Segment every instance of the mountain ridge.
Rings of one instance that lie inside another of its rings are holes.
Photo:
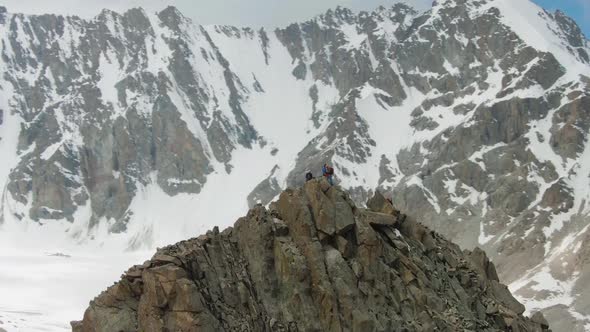
[[[539,312],[530,319],[522,317],[525,307],[513,298],[506,287],[499,283],[494,266],[483,251],[464,252],[432,231],[402,215],[378,193],[369,202],[370,210],[356,208],[347,195],[322,179],[309,181],[303,188],[286,190],[268,211],[260,205],[252,209],[232,227],[221,232],[216,228],[205,235],[158,250],[151,260],[127,270],[120,281],[93,300],[80,322],[72,322],[73,331],[159,331],[165,329],[184,331],[198,329],[203,331],[248,330],[307,331],[390,331],[394,330],[425,331],[436,329],[476,329],[482,331],[493,331],[510,329],[521,331],[549,331],[547,323]]]

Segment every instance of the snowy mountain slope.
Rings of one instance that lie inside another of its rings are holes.
[[[534,310],[544,308],[559,328],[583,329],[590,326],[587,263],[589,163],[587,137],[590,126],[590,45],[573,21],[561,13],[548,13],[526,0],[440,1],[429,11],[421,14],[402,4],[358,15],[340,7],[309,21],[273,31],[196,25],[172,7],[154,15],[137,8],[121,14],[105,10],[93,20],[48,15],[28,16],[0,11],[1,60],[0,97],[0,158],[0,184],[3,188],[0,238],[8,245],[33,245],[43,238],[58,247],[70,239],[79,243],[123,249],[152,248],[198,234],[213,225],[223,226],[243,213],[249,204],[270,202],[285,186],[301,184],[306,168],[318,173],[324,161],[335,163],[339,184],[355,193],[355,200],[363,203],[375,188],[392,193],[395,205],[466,247],[482,246],[493,256],[503,280]]]

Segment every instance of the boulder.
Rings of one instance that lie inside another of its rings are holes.
[[[367,208],[374,212],[389,214],[394,214],[395,210],[392,203],[390,202],[377,190],[371,199],[367,200]]]
[[[468,253],[468,256],[473,268],[477,270],[482,277],[483,275],[486,279],[491,280],[499,281],[499,279],[496,271],[495,266],[489,259],[484,251],[477,247],[472,252]]]
[[[531,320],[536,323],[537,323],[546,328],[550,327],[542,312],[539,311],[537,312],[531,316]]]
[[[389,214],[379,213],[366,210],[359,213],[358,217],[364,220],[372,226],[378,227],[380,226],[392,228],[396,226],[397,222],[397,218]]]
[[[509,291],[507,286],[502,284],[495,280],[490,280],[487,284],[487,289],[486,291],[490,297],[494,298],[497,302],[503,305],[519,315],[524,313],[525,309],[524,305],[517,301],[514,297]]]

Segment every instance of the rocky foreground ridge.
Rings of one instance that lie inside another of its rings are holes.
[[[401,214],[378,193],[367,204],[369,209],[358,209],[346,193],[322,180],[313,180],[298,190],[288,189],[268,209],[258,205],[232,227],[221,232],[217,229],[199,237],[158,250],[152,259],[127,271],[119,281],[91,302],[82,321],[71,323],[75,331],[410,331],[549,331],[548,325],[540,312],[529,319],[522,315],[525,309],[499,281],[494,265],[481,250],[465,251],[419,223]]]

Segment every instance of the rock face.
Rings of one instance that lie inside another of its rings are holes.
[[[399,213],[387,202],[372,211],[357,208],[346,193],[319,180],[313,180],[300,189],[284,191],[268,210],[259,205],[223,232],[216,229],[202,236],[158,250],[152,259],[127,271],[120,281],[92,301],[81,322],[72,322],[73,331],[352,331],[507,331],[548,331],[548,324],[540,313],[530,319],[523,317],[524,308],[499,281],[494,266],[483,251],[463,252],[458,247],[422,225]]]

